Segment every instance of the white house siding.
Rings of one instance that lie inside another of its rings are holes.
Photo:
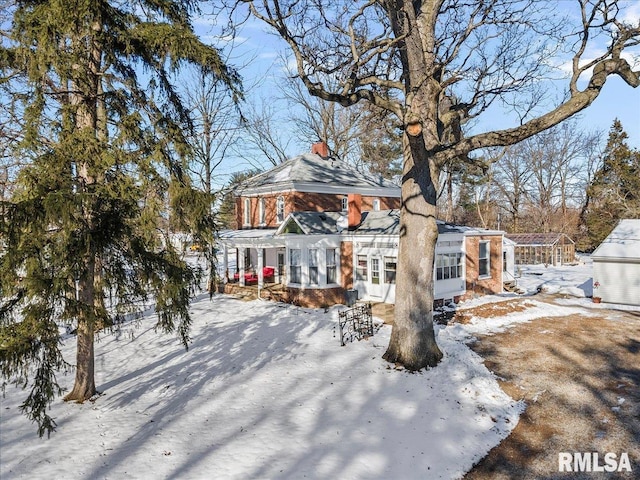
[[[286,254],[285,258],[287,273],[289,273],[290,263],[290,253],[292,249],[299,249],[301,254],[301,281],[298,283],[291,282],[290,275],[287,275],[287,286],[303,289],[314,288],[314,289],[335,288],[341,286],[340,269],[340,257],[341,237],[337,236],[322,236],[290,234],[283,234],[280,238],[286,237]],[[326,262],[326,250],[329,248],[336,249],[336,283],[327,283]],[[311,284],[309,273],[309,249],[318,249],[318,284]]]
[[[600,297],[603,302],[633,305],[640,305],[640,219],[622,219],[610,234],[592,254],[593,266],[593,297]]]
[[[635,305],[640,305],[640,261],[621,260],[617,261],[608,260],[606,261],[593,259],[593,297],[600,297],[603,302],[620,304]]]
[[[391,283],[385,280],[385,259],[394,259],[397,263],[398,247],[398,240],[397,236],[358,236],[353,239],[353,286],[358,292],[358,298],[362,300],[389,303],[395,303],[395,282]],[[358,256],[366,257],[367,265],[365,278],[359,278],[358,271]],[[376,261],[378,269],[378,280],[376,284],[374,276]]]
[[[466,279],[465,244],[463,234],[440,234],[436,247],[436,256],[434,268],[434,300],[452,300],[456,297],[464,294],[466,290],[465,279]],[[450,258],[454,254],[462,253],[461,271],[459,277],[438,280],[438,255],[445,255]]]
[[[385,276],[385,258],[392,258],[397,260],[398,252],[398,236],[360,236],[354,236],[353,243],[353,257],[354,275],[353,286],[358,292],[358,296],[360,300],[390,303],[395,303],[395,283],[387,282]],[[436,260],[439,254],[462,254],[460,277],[437,280],[434,283],[434,300],[447,300],[465,294],[466,269],[465,265],[464,236],[460,234],[440,234],[436,248]],[[359,278],[358,271],[358,264],[359,258],[366,258],[366,273],[365,278]],[[379,271],[379,281],[375,284],[374,269],[377,261]],[[437,265],[434,265],[434,279],[437,279]]]

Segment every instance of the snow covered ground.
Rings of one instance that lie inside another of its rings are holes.
[[[438,342],[446,357],[436,369],[414,374],[391,368],[381,357],[388,342],[391,327],[383,325],[373,338],[341,347],[336,329],[339,306],[326,312],[261,301],[245,302],[226,296],[215,296],[211,302],[205,295],[193,303],[193,342],[186,352],[175,337],[154,332],[152,316],[126,325],[117,333],[102,335],[96,345],[96,382],[103,395],[81,406],[56,400],[50,410],[59,427],[50,439],[37,437],[36,429],[18,410],[26,392],[8,386],[0,411],[0,478],[100,479],[105,478],[210,478],[223,479],[292,478],[389,479],[459,478],[514,429],[524,405],[509,398],[499,387],[494,375],[485,368],[481,359],[464,344],[470,336],[499,330],[508,325],[542,316],[563,315],[584,305],[556,309],[533,298],[534,308],[495,319],[437,328]],[[572,274],[534,275],[528,288],[538,288],[533,282],[581,289],[583,271],[577,266]],[[64,355],[72,362],[76,351],[73,336],[63,342]],[[72,386],[73,376],[71,372],[58,380],[68,389]],[[498,301],[502,297],[482,297],[482,301]]]

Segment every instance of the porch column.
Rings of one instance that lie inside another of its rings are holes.
[[[243,248],[238,248],[238,255],[237,260],[239,272],[239,285],[244,286],[245,284],[245,254],[246,248],[242,247]]]
[[[223,282],[224,284],[228,283],[229,278],[228,263],[228,247],[225,243],[223,246]]]
[[[263,253],[263,249],[261,248],[257,248],[257,271],[258,283],[258,287],[261,288],[263,287],[263,268],[264,264]]]

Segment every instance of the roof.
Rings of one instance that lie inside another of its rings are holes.
[[[378,195],[396,197],[400,197],[400,188],[392,182],[380,176],[363,174],[347,164],[337,159],[329,158],[324,158],[317,154],[305,153],[284,162],[265,172],[252,177],[243,182],[235,190],[237,195],[289,190],[312,192],[317,191],[327,191],[345,193],[369,193]]]
[[[574,243],[569,236],[563,233],[523,233],[519,234],[506,234],[505,236],[520,246],[527,245],[543,246],[550,245],[554,245],[560,241],[564,237],[572,243]]]
[[[592,255],[592,259],[597,260],[613,259],[632,260],[640,260],[640,219],[623,219],[596,249]]]
[[[293,221],[299,226],[303,233],[308,235],[313,234],[333,234],[340,233],[339,223],[343,223],[346,227],[346,219],[344,215],[338,212],[292,212],[278,230],[278,234],[286,232],[286,231]]]
[[[361,222],[355,229],[347,230],[347,218],[342,212],[293,212],[289,215],[278,229],[263,229],[229,230],[220,233],[220,239],[223,243],[242,244],[277,242],[280,235],[290,233],[309,235],[331,235],[345,233],[356,235],[399,235],[399,225],[400,213],[398,209],[390,210],[362,212]],[[482,235],[502,235],[504,232],[451,224],[437,220],[438,234],[459,234],[467,236]]]
[[[346,229],[347,223],[346,216],[338,212],[292,212],[277,232],[280,233],[286,230],[291,221],[295,221],[304,234],[334,234],[339,233]],[[388,210],[363,212],[360,224],[354,229],[348,231],[355,235],[399,235],[400,212],[396,209]],[[439,234],[486,235],[502,234],[502,232],[451,224],[437,220]]]

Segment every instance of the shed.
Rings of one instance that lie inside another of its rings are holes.
[[[593,266],[593,298],[599,297],[603,302],[633,305],[640,305],[640,219],[622,219],[610,234],[592,254]]]
[[[523,233],[519,234],[506,234],[507,238],[515,242],[514,251],[515,265],[530,265],[534,264],[559,265],[570,264],[575,262],[575,244],[568,235],[561,233]]]

